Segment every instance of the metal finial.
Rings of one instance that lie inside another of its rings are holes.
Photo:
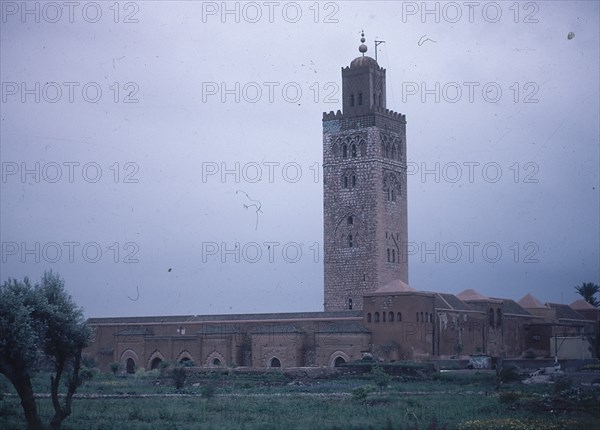
[[[359,47],[359,52],[361,52],[364,57],[365,52],[367,52],[368,48],[364,43],[366,40],[364,37],[364,31],[361,31],[361,37],[360,42],[361,40],[361,44]]]
[[[375,60],[377,61],[378,46],[383,43],[385,43],[385,41],[375,39]]]

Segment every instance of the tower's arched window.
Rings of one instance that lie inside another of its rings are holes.
[[[356,158],[357,154],[357,151],[356,144],[352,144],[351,149],[351,156],[354,158]]]
[[[360,152],[360,156],[362,157],[366,156],[366,142],[363,140],[362,139],[359,143]]]
[[[353,247],[353,235],[351,234],[349,234],[348,239],[348,245],[349,247]]]
[[[396,200],[396,198],[393,187],[390,191],[391,197],[391,201],[395,202]]]
[[[348,188],[348,178],[349,177],[345,176],[343,178],[343,186],[344,188]]]
[[[350,94],[350,106],[353,107],[354,107],[355,103],[355,99],[354,94]]]
[[[368,313],[367,316],[367,322],[370,323],[371,323],[372,319],[371,313]]]
[[[386,312],[382,312],[382,322],[386,322]]]
[[[395,263],[396,261],[395,249],[392,249],[392,262]]]
[[[390,262],[391,260],[391,252],[389,248],[387,250],[387,261]]]
[[[494,327],[494,324],[495,314],[493,309],[489,309],[489,313],[488,314],[489,320],[488,322],[490,327]]]
[[[352,186],[353,188],[356,187],[356,177],[354,174],[352,177]]]
[[[380,92],[379,97],[379,101],[378,99],[379,103],[379,107],[382,107],[382,96]]]
[[[358,105],[361,106],[362,106],[363,102],[363,96],[362,92],[359,92],[358,95]]]
[[[373,93],[373,98],[372,105],[375,106],[377,105],[377,97],[376,93]]]
[[[377,323],[379,322],[379,312],[375,312],[374,317],[374,322]]]
[[[416,321],[419,322],[419,314],[420,313],[416,312]]]
[[[353,218],[352,216],[348,216],[347,219],[347,225],[353,225]]]
[[[348,151],[347,144],[343,144],[342,147],[342,154],[343,158],[347,158],[348,154],[347,155]]]
[[[496,314],[497,316],[496,321],[496,325],[499,326],[501,326],[502,316],[502,311],[499,309],[498,308]]]
[[[348,301],[348,309],[351,310],[353,309],[353,302],[352,298],[349,298]]]
[[[396,150],[396,145],[392,145],[391,152],[391,157],[392,159],[396,159],[397,149]]]
[[[402,314],[403,313],[399,312],[397,314],[397,321],[400,322],[402,321]]]
[[[424,316],[422,311],[420,314],[420,318],[421,322],[424,322]]]
[[[394,314],[391,310],[389,313],[389,322],[394,322]]]

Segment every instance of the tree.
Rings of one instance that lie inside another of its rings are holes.
[[[381,366],[375,365],[377,366],[373,366],[370,373],[377,386],[379,386],[381,391],[388,386],[390,381],[390,377]]]
[[[596,307],[600,307],[600,301],[595,296],[600,290],[600,286],[591,282],[587,283],[583,282],[581,286],[575,286],[577,293],[582,296],[584,300]]]
[[[11,278],[0,287],[0,372],[13,384],[20,398],[28,428],[34,430],[43,428],[33,393],[31,378],[41,360],[46,360],[52,364],[53,372],[50,379],[50,388],[54,415],[50,423],[50,428],[59,429],[63,420],[70,415],[73,395],[82,382],[79,373],[81,365],[82,351],[89,343],[90,331],[84,320],[82,310],[76,306],[64,288],[64,280],[51,272],[45,272],[40,283],[32,286],[27,276],[22,282]],[[59,387],[64,375],[66,389],[64,404],[59,401]]]

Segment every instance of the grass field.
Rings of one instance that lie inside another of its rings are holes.
[[[182,429],[328,429],[464,429],[600,429],[599,388],[575,383],[567,379],[556,385],[526,385],[519,382],[505,383],[498,390],[496,376],[494,372],[437,373],[421,379],[397,377],[382,381],[374,374],[318,380],[288,378],[277,372],[264,374],[202,373],[191,370],[182,389],[176,389],[168,371],[155,371],[122,377],[98,373],[81,387],[75,400],[73,413],[63,424],[63,429]],[[4,377],[0,381],[0,392],[6,393],[0,401],[0,429],[24,429],[24,424],[19,400]],[[52,414],[50,399],[42,396],[38,401],[40,412],[47,423]],[[40,375],[34,380],[35,392],[48,393],[48,375]]]

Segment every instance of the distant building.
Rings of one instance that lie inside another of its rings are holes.
[[[579,355],[591,348],[590,336],[598,331],[599,311],[577,302],[572,305],[542,304],[529,294],[519,301],[487,297],[469,288],[458,295],[414,290],[408,285],[407,230],[406,117],[386,108],[385,70],[363,52],[367,50],[364,44],[358,49],[363,53],[342,70],[343,112],[323,114],[324,222],[324,312],[254,314],[234,315],[92,318],[88,320],[93,330],[93,341],[85,353],[95,355],[104,371],[113,362],[118,362],[131,374],[136,368],[155,369],[164,361],[192,361],[198,366],[245,366],[255,368],[322,366],[334,367],[361,358],[367,353],[379,360],[431,359],[479,353],[504,357],[519,357],[529,348],[539,356],[552,356],[559,353],[561,339],[569,345],[564,354]]]

